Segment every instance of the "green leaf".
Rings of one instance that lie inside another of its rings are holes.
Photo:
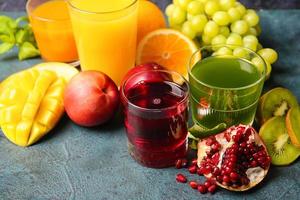
[[[29,21],[28,17],[26,16],[20,16],[22,17],[18,17],[15,21],[15,23],[18,25],[16,26],[20,25],[21,22],[25,22],[27,24],[25,24],[26,26]]]
[[[29,58],[35,57],[40,55],[40,51],[31,43],[29,42],[25,42],[20,46],[19,51],[19,55],[18,53],[19,60],[23,60]]]
[[[7,52],[14,47],[14,43],[3,43],[1,44],[0,45],[0,54],[3,54]]]
[[[197,124],[194,124],[189,130],[190,134],[194,136],[196,138],[204,138],[221,132],[226,129],[227,125],[225,123],[221,123],[211,129],[208,129]]]

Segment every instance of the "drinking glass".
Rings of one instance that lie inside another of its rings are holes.
[[[102,71],[112,78],[117,85],[119,85],[123,77],[130,68],[134,66],[135,62],[137,29],[137,8],[138,0],[109,0],[68,0],[69,9],[79,55],[80,62],[82,70],[93,70]]]
[[[188,101],[189,87],[185,79],[179,73],[161,70],[150,70],[136,73],[128,78],[121,87],[121,97],[124,113],[124,119],[128,140],[128,149],[131,156],[139,163],[148,167],[160,168],[174,165],[175,161],[179,158],[185,157],[187,150],[187,139]]]
[[[68,10],[67,3],[63,0],[27,0],[26,8],[38,47],[41,53],[42,58],[47,61],[70,62],[78,60],[77,50],[76,47],[69,15]]]
[[[214,46],[205,46],[195,53],[191,58],[188,68],[190,92],[190,97],[192,113],[192,118],[195,123],[205,128],[211,129],[221,124],[228,126],[240,124],[251,125],[254,119],[256,110],[265,80],[266,69],[266,65],[263,58],[250,49],[238,46],[230,45],[216,45]]]

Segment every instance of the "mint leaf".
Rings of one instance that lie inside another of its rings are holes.
[[[0,45],[0,54],[3,54],[7,52],[14,47],[14,43],[3,43],[1,44]]]
[[[19,60],[23,60],[29,58],[35,57],[40,55],[40,52],[34,45],[29,42],[25,42],[20,46],[18,56]]]

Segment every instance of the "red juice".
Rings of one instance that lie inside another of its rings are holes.
[[[126,131],[127,131],[129,151],[133,158],[143,165],[150,167],[160,168],[174,165],[176,159],[184,157],[186,155],[187,145],[186,141],[187,133],[188,108],[187,95],[187,86],[181,86],[173,82],[167,81],[154,82],[140,81],[128,90],[125,95],[128,101],[124,103],[125,123]]]

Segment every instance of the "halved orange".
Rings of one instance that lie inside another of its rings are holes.
[[[195,43],[189,38],[178,31],[170,29],[158,29],[146,35],[141,41],[138,46],[137,52],[137,56],[136,60],[137,64],[141,64],[151,62],[155,62],[163,66],[169,70],[175,71],[181,74],[186,77],[187,75],[187,67],[192,56],[198,49]],[[199,54],[199,60],[200,58],[200,52]]]

